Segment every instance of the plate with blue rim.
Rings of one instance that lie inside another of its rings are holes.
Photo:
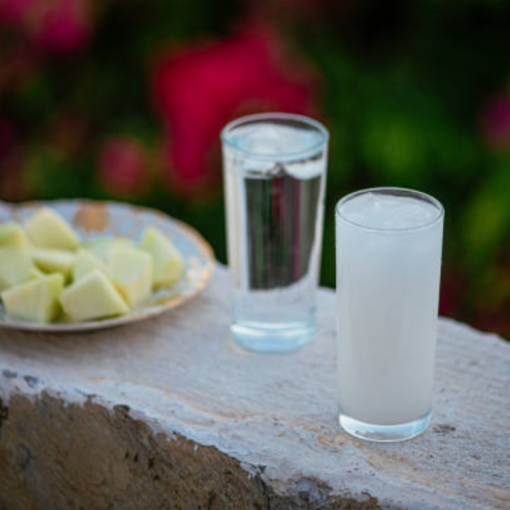
[[[205,289],[211,277],[215,262],[213,250],[205,239],[192,227],[157,210],[118,202],[73,199],[12,204],[0,201],[0,223],[11,222],[22,224],[42,207],[47,207],[53,209],[69,222],[82,241],[104,237],[125,237],[137,242],[145,228],[154,227],[170,238],[183,257],[185,269],[180,280],[170,287],[156,290],[147,301],[123,316],[76,323],[60,320],[50,323],[30,322],[9,317],[0,301],[0,328],[46,332],[77,332],[104,329],[146,320],[175,308],[192,299]]]

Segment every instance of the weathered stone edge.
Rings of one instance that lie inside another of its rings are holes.
[[[285,493],[277,492],[264,475],[264,467],[243,463],[230,457],[213,446],[199,444],[173,431],[165,430],[159,422],[128,406],[111,403],[102,396],[87,394],[75,388],[71,391],[48,388],[37,378],[10,372],[9,385],[0,384],[0,509],[5,510],[58,508],[144,510],[151,508],[226,510],[378,510],[382,508],[376,498],[366,494],[360,499],[351,495],[334,495],[331,488],[317,480],[300,479]],[[94,458],[94,462],[83,462],[83,455]],[[385,504],[384,508],[396,508]]]

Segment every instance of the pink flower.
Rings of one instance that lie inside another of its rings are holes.
[[[58,54],[67,54],[81,49],[89,42],[91,34],[91,14],[92,0],[0,0],[0,20],[17,30],[21,30],[41,49],[48,52]]]
[[[222,127],[230,120],[242,114],[267,110],[314,114],[310,73],[296,71],[307,67],[299,63],[288,63],[283,60],[283,49],[278,39],[263,32],[246,31],[234,37],[218,42],[191,47],[163,55],[160,59],[154,73],[153,84],[156,105],[165,122],[165,154],[167,173],[170,185],[184,193],[194,194],[218,180],[217,164],[211,164],[210,159],[219,154],[219,135]]]
[[[14,28],[19,27],[23,24],[26,17],[31,7],[35,0],[0,0],[0,20]]]
[[[147,189],[148,180],[147,169],[147,157],[143,146],[135,139],[124,136],[119,136],[108,141],[104,146],[100,152],[98,165],[100,179],[108,191],[117,196],[130,197],[142,195]]]
[[[507,95],[500,95],[494,99],[487,105],[482,113],[481,119],[481,123],[484,136],[488,144],[493,148],[497,150],[502,150],[510,147],[510,97]]]
[[[89,12],[90,8],[90,0],[46,0],[45,5],[38,13],[37,18],[32,26],[33,30],[33,37],[42,49],[55,53],[70,53],[78,50],[84,47],[90,39],[91,31]]]

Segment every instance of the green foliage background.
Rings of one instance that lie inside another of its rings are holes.
[[[21,83],[0,88],[0,114],[16,121],[19,151],[22,162],[16,175],[4,168],[4,179],[18,179],[25,184],[21,191],[13,183],[0,186],[0,199],[75,197],[122,198],[103,185],[97,173],[97,157],[105,140],[120,133],[140,140],[151,155],[156,153],[162,129],[150,93],[150,70],[155,54],[164,46],[185,47],[203,39],[222,41],[248,18],[270,27],[284,38],[289,55],[313,69],[316,77],[315,101],[331,135],[322,283],[334,287],[334,203],[345,194],[359,188],[387,185],[416,188],[434,195],[446,206],[446,221],[442,311],[479,326],[510,336],[510,128],[500,127],[507,142],[494,147],[481,119],[494,98],[509,96],[510,4],[501,0],[425,0],[355,1],[300,0],[294,3],[282,0],[264,0],[260,2],[210,2],[206,0],[129,0],[93,4],[94,34],[88,47],[68,57],[49,56]],[[220,187],[206,197],[187,197],[151,175],[151,186],[128,200],[160,208],[196,226],[211,241],[219,259],[225,261],[224,213]],[[0,31],[0,75],[13,47],[17,47],[21,36],[5,22]],[[71,141],[56,143],[51,134],[63,111]]]

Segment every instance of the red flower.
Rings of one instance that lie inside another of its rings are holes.
[[[0,0],[0,20],[15,29],[24,31],[31,41],[35,42],[38,47],[51,53],[62,54],[70,53],[82,48],[88,43],[91,33],[91,6],[92,0]]]
[[[481,120],[482,127],[486,140],[491,147],[498,150],[507,149],[510,145],[510,98],[506,95],[501,95],[492,100],[484,109]]]
[[[235,37],[212,44],[201,45],[164,55],[156,66],[153,85],[156,104],[164,120],[166,129],[165,156],[168,175],[171,185],[184,193],[194,193],[206,187],[217,178],[217,172],[207,162],[213,152],[219,153],[219,135],[222,127],[230,120],[242,114],[266,110],[286,111],[307,114],[313,114],[313,104],[309,76],[294,71],[304,66],[294,64],[291,71],[279,58],[282,49],[278,40],[262,33],[246,32]]]
[[[0,19],[5,23],[14,27],[18,27],[22,25],[26,16],[35,0],[0,0]]]
[[[128,137],[118,137],[108,141],[102,149],[99,158],[99,176],[102,182],[108,191],[117,196],[130,197],[141,195],[146,191],[148,182],[147,175],[147,159],[145,151],[142,145],[135,139]]]
[[[34,38],[43,49],[56,53],[70,53],[82,48],[88,43],[91,31],[89,14],[90,4],[90,0],[52,0],[46,2],[46,6],[39,13],[38,19],[34,25]]]

